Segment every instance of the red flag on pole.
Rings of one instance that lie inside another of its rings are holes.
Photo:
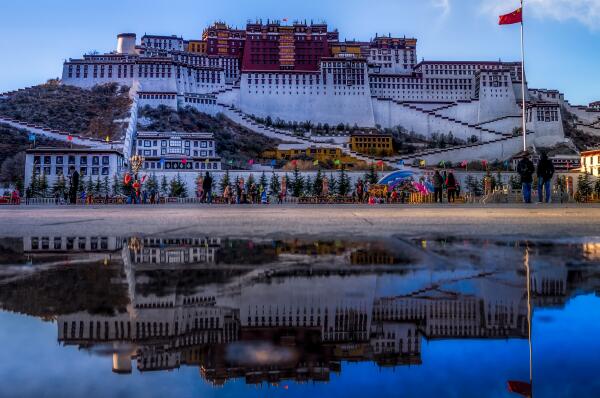
[[[499,25],[507,25],[519,23],[522,23],[522,8],[520,8],[508,14],[502,15],[499,18]]]
[[[70,134],[68,136],[67,134],[67,139],[70,143],[73,139],[73,138]]]
[[[527,382],[517,381],[508,381],[508,388],[509,392],[518,394],[525,397],[531,397],[532,393],[532,388],[531,384]]]

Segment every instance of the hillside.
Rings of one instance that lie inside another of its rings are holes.
[[[27,131],[17,129],[4,123],[0,123],[0,183],[16,183],[23,177],[24,171],[24,151],[29,148],[31,144],[28,139],[29,135]],[[39,135],[36,139],[36,146],[57,147],[66,147],[68,143],[51,139]]]
[[[7,116],[23,122],[37,124],[51,128],[74,133],[83,136],[104,139],[107,135],[114,139],[119,139],[124,133],[127,124],[123,122],[114,122],[128,117],[131,101],[128,96],[129,89],[113,83],[94,87],[90,90],[59,84],[55,81],[49,81],[48,83],[16,91],[4,98],[0,98],[0,115]]]
[[[161,132],[172,131],[199,132],[211,132],[215,135],[217,153],[226,161],[232,160],[237,165],[245,165],[249,159],[259,159],[262,152],[267,149],[275,147],[279,141],[253,132],[236,124],[225,118],[211,116],[200,112],[192,108],[181,109],[176,111],[164,106],[153,108],[146,106],[138,111],[138,131],[157,131]]]

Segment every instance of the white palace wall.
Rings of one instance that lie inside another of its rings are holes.
[[[310,120],[316,123],[327,123],[333,126],[341,123],[366,127],[374,127],[375,123],[369,90],[367,86],[352,86],[327,84],[299,85],[257,85],[248,83],[243,77],[239,93],[239,107],[245,113],[262,117],[269,116],[273,119],[279,118],[289,122],[302,122]]]
[[[443,134],[448,134],[450,131],[456,137],[465,141],[474,135],[481,141],[487,141],[499,138],[499,135],[490,133],[483,131],[438,117],[400,105],[391,101],[373,99],[373,106],[376,123],[383,127],[392,128],[396,126],[400,126],[409,131],[412,131],[430,138],[434,133]]]

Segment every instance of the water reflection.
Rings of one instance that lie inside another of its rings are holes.
[[[568,243],[557,245],[539,243],[447,240],[409,241],[390,240],[372,241],[247,240],[212,237],[43,237],[2,241],[4,265],[0,274],[0,303],[4,309],[51,319],[56,323],[58,341],[65,346],[76,346],[94,355],[112,356],[112,371],[121,374],[168,370],[184,367],[197,367],[203,379],[213,385],[222,385],[233,379],[244,379],[247,384],[278,383],[285,380],[326,382],[343,370],[343,363],[367,361],[386,367],[422,364],[422,345],[433,341],[529,339],[531,343],[531,308],[561,307],[575,294],[599,290],[598,268],[592,243]]]

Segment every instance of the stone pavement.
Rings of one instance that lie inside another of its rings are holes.
[[[282,238],[287,237],[316,236],[330,238],[365,237],[432,237],[437,236],[542,239],[600,237],[600,205],[526,205],[441,205],[404,205],[376,206],[350,205],[228,206],[187,205],[135,206],[89,206],[85,207],[47,206],[0,207],[0,237],[90,235],[117,236],[144,235],[177,236],[212,236]]]

